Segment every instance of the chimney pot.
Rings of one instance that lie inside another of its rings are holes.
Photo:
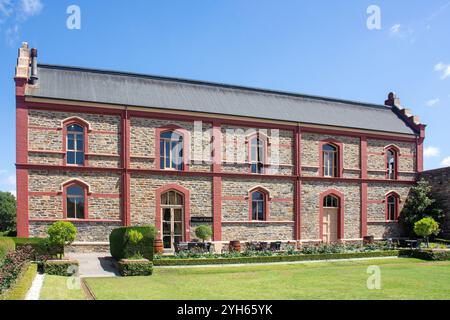
[[[31,51],[31,69],[30,84],[35,85],[37,84],[38,77],[37,70],[37,50],[36,48],[32,48]]]

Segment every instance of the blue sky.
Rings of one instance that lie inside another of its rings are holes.
[[[18,48],[23,40],[39,50],[39,62],[110,69],[188,78],[276,89],[377,103],[383,103],[389,91],[395,91],[401,99],[402,105],[409,108],[427,125],[425,168],[430,169],[450,165],[450,123],[450,0],[425,1],[415,0],[382,1],[346,0],[296,1],[232,0],[152,1],[146,0],[126,1],[0,0],[0,105],[3,110],[0,125],[4,132],[1,142],[0,173],[0,190],[15,191],[15,109],[13,77]],[[65,24],[69,16],[66,12],[69,5],[77,5],[81,10],[81,30],[69,30]],[[367,26],[367,9],[371,4],[380,7],[381,29],[370,30]]]

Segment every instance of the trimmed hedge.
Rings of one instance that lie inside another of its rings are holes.
[[[152,274],[153,270],[153,266],[152,262],[146,259],[136,260],[128,260],[124,259],[118,262],[118,268],[120,275],[125,276],[148,276]]]
[[[320,260],[343,259],[378,257],[383,257],[398,256],[399,252],[398,250],[388,250],[384,251],[361,252],[353,253],[320,254],[289,255],[267,256],[243,257],[234,258],[198,259],[161,259],[153,261],[155,266],[166,266],[189,265],[200,265],[223,264],[241,264],[262,263],[285,262]]]
[[[399,255],[405,257],[410,257],[424,260],[433,261],[445,261],[450,260],[450,250],[440,250],[422,249],[418,250],[410,249],[402,249],[404,250],[400,250]]]
[[[8,290],[4,294],[0,296],[0,300],[24,300],[28,291],[31,287],[34,279],[37,273],[37,264],[33,263],[32,264],[28,264],[23,268],[22,272],[18,277],[15,284]]]
[[[10,238],[0,238],[0,265],[8,253],[14,251],[16,246],[15,247],[15,242]]]
[[[18,247],[15,251],[8,252],[3,261],[0,268],[0,293],[2,293],[9,289],[15,284],[17,279],[23,271],[24,266],[29,264],[30,260],[30,256],[32,255],[33,249],[27,245],[22,247]]]
[[[50,245],[48,238],[10,238],[14,240],[16,247],[25,246],[31,246],[34,250],[34,255],[33,260],[38,261],[45,260],[49,257],[55,257],[59,254],[64,253],[64,248],[59,246]]]
[[[122,227],[114,229],[111,233],[109,237],[110,247],[110,252],[113,257],[118,261],[125,259],[130,258],[136,253],[134,252],[139,252],[144,258],[150,261],[154,260],[153,259],[153,245],[156,233],[156,228],[153,226],[141,226],[137,227]],[[139,243],[135,245],[129,241],[127,234],[129,230],[134,230],[139,232],[143,235],[143,239],[139,241]]]
[[[79,262],[76,260],[48,260],[43,263],[43,269],[44,273],[51,275],[66,276],[71,276],[77,272],[79,267]]]

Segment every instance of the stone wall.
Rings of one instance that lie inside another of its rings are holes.
[[[437,199],[444,212],[446,215],[446,219],[444,223],[441,227],[443,236],[450,240],[450,167],[445,168],[427,171],[423,172],[420,176],[428,181],[432,187],[432,192],[433,198]]]

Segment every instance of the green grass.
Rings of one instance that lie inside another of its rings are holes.
[[[192,300],[215,299],[237,300],[242,299],[401,299],[450,299],[450,262],[426,262],[414,259],[379,259],[381,260],[351,261],[281,265],[226,267],[186,268],[166,269],[155,267],[154,275],[149,277],[107,278],[87,278],[87,283],[98,299],[188,299]],[[369,290],[366,285],[369,275],[366,268],[372,264],[381,267],[382,290]]]
[[[0,300],[24,300],[26,295],[28,291],[31,287],[33,281],[37,273],[37,264],[30,264],[26,270],[21,275],[13,286],[13,287],[0,296]]]
[[[41,291],[40,300],[85,300],[86,298],[84,292],[82,288],[76,289],[70,289],[66,282],[73,280],[72,278],[61,276],[48,275],[46,274],[44,279],[44,283]]]

